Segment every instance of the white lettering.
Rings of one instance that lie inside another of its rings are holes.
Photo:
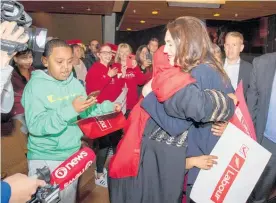
[[[216,199],[219,200],[221,195],[223,192],[225,188],[225,186],[229,184],[229,180],[231,179],[231,175],[235,175],[234,174],[231,170],[228,169],[222,181],[221,182],[221,183],[218,188],[218,189],[215,194]]]
[[[64,166],[69,170],[70,170],[80,162],[78,161],[80,161],[85,157],[89,154],[88,153],[84,151],[81,152],[81,153],[74,158],[68,163]]]
[[[107,128],[106,123],[103,121],[99,121],[99,122],[102,127],[103,128]]]
[[[65,188],[71,184],[83,174],[86,170],[86,168],[83,168],[80,172],[75,175],[75,177],[74,177],[70,180],[64,184],[64,188]]]

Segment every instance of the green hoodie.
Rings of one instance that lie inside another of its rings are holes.
[[[66,159],[75,152],[78,151],[81,145],[81,138],[83,134],[76,123],[77,117],[79,114],[75,111],[72,105],[73,100],[76,96],[83,95],[86,99],[86,93],[84,88],[78,80],[71,74],[67,80],[63,81],[59,81],[50,76],[45,72],[41,70],[37,70],[32,72],[31,78],[24,90],[21,102],[25,110],[25,115],[27,126],[29,131],[28,146],[28,152],[27,156],[29,160],[51,160],[62,161]],[[108,101],[106,101],[101,104],[94,105],[80,115],[83,119],[85,117],[98,115],[112,111],[114,108],[114,104]]]

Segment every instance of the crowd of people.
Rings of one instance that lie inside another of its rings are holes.
[[[275,186],[276,176],[276,133],[273,127],[276,118],[273,113],[276,108],[276,80],[274,80],[276,65],[276,53],[266,54],[254,59],[253,64],[241,59],[240,54],[244,48],[244,39],[242,34],[236,31],[227,33],[224,46],[225,58],[222,58],[222,50],[211,40],[205,24],[197,18],[185,16],[178,18],[167,24],[167,30],[164,39],[165,45],[161,46],[157,38],[152,38],[147,45],[141,45],[134,54],[130,45],[126,43],[116,45],[108,43],[100,44],[98,40],[92,39],[87,47],[79,40],[66,41],[56,38],[48,38],[41,60],[45,70],[38,70],[33,63],[33,51],[29,49],[9,55],[1,50],[1,85],[1,115],[2,131],[9,135],[13,125],[8,125],[14,118],[23,124],[21,130],[28,135],[27,153],[29,176],[33,176],[38,168],[48,166],[52,171],[70,156],[81,148],[81,140],[83,133],[75,122],[79,119],[121,110],[122,104],[116,102],[123,89],[127,88],[125,116],[127,120],[126,127],[95,140],[96,156],[95,184],[109,189],[110,201],[116,203],[155,203],[182,202],[184,196],[186,203],[192,203],[190,193],[200,170],[210,170],[219,160],[219,156],[209,155],[220,138],[234,113],[237,100],[234,93],[238,83],[242,81],[247,104],[255,126],[258,142],[273,154],[247,203],[265,203]],[[45,182],[28,178],[22,174],[17,174],[1,181],[3,202],[27,201],[37,188],[45,185]],[[12,33],[15,23],[3,22],[0,29],[1,39],[26,42],[27,38],[20,37],[23,32],[21,28]],[[61,192],[61,203],[72,203],[76,201],[77,180]],[[105,168],[108,155],[111,150],[113,155],[110,160],[109,167]],[[29,189],[20,189],[29,184]]]

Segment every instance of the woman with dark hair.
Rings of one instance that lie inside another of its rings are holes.
[[[150,72],[152,73],[152,59],[149,51],[146,45],[142,45],[137,49],[136,54],[136,60],[138,65],[141,69],[141,70],[143,73]]]
[[[232,96],[233,89],[223,69],[214,55],[209,37],[205,26],[199,19],[192,17],[181,17],[168,24],[165,40],[166,45],[158,50],[154,57],[153,79],[143,88],[144,99],[135,106],[128,120],[128,124],[125,128],[125,134],[118,146],[117,153],[111,158],[109,172],[110,196],[111,202],[154,203],[172,203],[181,202],[184,182],[185,169],[190,169],[188,175],[188,184],[192,185],[200,169],[211,169],[217,157],[209,155],[218,139],[211,132],[212,123],[216,121],[228,121],[234,113],[234,103],[227,95]]]
[[[22,107],[21,100],[24,89],[31,77],[31,72],[35,70],[32,66],[33,60],[33,54],[32,50],[29,49],[16,53],[13,59],[13,65],[14,69],[12,74],[11,81],[13,86],[14,92],[14,105],[11,112],[12,116],[17,119],[21,121],[23,125],[21,129],[26,133],[27,133],[27,129],[25,126],[24,112],[24,108]]]
[[[146,45],[142,45],[137,49],[136,54],[136,59],[137,63],[140,68],[140,69],[147,79],[149,81],[152,77],[152,56],[149,51],[147,46]],[[142,86],[138,86],[138,95],[140,96],[142,91],[143,85]]]
[[[11,81],[14,93],[14,104],[11,110],[8,114],[1,114],[1,131],[3,135],[9,135],[12,131],[14,126],[13,125],[13,119],[18,119],[22,124],[21,131],[26,134],[28,133],[26,126],[24,115],[24,109],[21,104],[21,100],[23,92],[24,89],[31,76],[31,72],[35,69],[32,67],[33,59],[33,55],[32,50],[28,49],[23,51],[19,52],[14,56],[12,61],[11,62],[11,66],[15,69],[13,69],[11,77]]]

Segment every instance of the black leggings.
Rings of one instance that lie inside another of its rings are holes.
[[[119,142],[121,138],[122,132],[121,130],[114,132],[106,136],[102,137],[98,139],[99,147],[97,154],[96,162],[97,172],[98,173],[103,173],[104,166],[107,158],[108,152],[109,147],[112,147],[113,151],[113,153],[115,153],[117,145]]]

